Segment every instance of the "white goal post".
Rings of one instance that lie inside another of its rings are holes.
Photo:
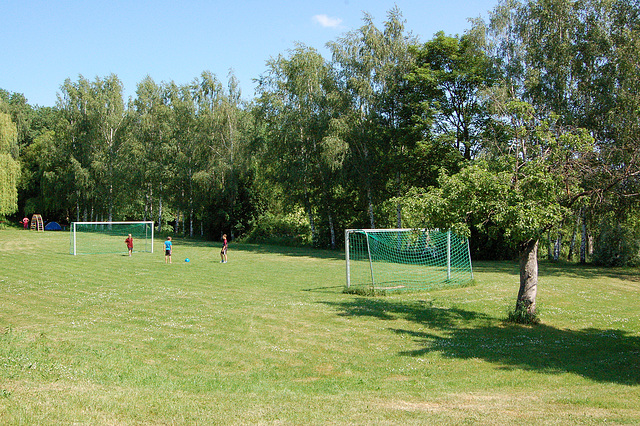
[[[154,231],[154,221],[113,221],[111,222],[72,222],[70,228],[70,254],[76,255],[81,254],[124,253],[128,251],[125,240],[130,233],[134,239],[134,252],[148,252],[153,253]]]
[[[436,229],[346,229],[345,235],[346,288],[365,288],[377,291],[424,290],[463,285],[471,281],[473,276],[468,239],[459,236],[448,230],[443,231]]]

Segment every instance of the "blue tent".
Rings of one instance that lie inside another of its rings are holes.
[[[44,227],[45,231],[58,231],[62,230],[61,226],[56,222],[50,222]]]

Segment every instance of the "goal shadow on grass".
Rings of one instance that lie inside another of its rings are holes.
[[[373,317],[384,321],[403,319],[419,324],[424,331],[390,328],[392,332],[412,338],[421,348],[416,350],[401,352],[400,356],[422,357],[436,351],[446,357],[461,359],[481,359],[496,365],[501,369],[535,370],[547,374],[571,373],[600,382],[609,382],[630,385],[640,385],[640,338],[623,330],[590,328],[578,330],[562,329],[542,324],[534,327],[505,324],[502,320],[479,313],[462,309],[433,307],[427,302],[401,302],[397,303],[376,299],[359,298],[350,302],[330,303],[340,311],[340,315]]]

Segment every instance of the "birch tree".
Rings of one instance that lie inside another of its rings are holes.
[[[267,148],[267,157],[276,162],[278,178],[293,195],[295,200],[301,202],[305,207],[310,223],[313,242],[317,237],[315,214],[316,210],[322,207],[320,203],[324,193],[325,200],[328,195],[324,190],[333,184],[327,181],[325,154],[327,149],[337,149],[337,159],[342,146],[338,138],[329,138],[328,128],[330,121],[329,109],[327,105],[329,70],[327,63],[316,50],[299,44],[289,57],[280,56],[268,62],[269,71],[262,79],[259,89],[260,95],[259,104],[261,119],[266,122],[269,133],[269,140]]]
[[[114,73],[103,79],[97,77],[91,87],[91,96],[89,108],[91,125],[93,129],[94,138],[92,142],[91,163],[91,169],[94,174],[99,193],[104,197],[104,204],[103,208],[106,212],[108,222],[113,220],[115,200],[120,197],[119,202],[133,200],[125,195],[135,192],[126,187],[132,183],[123,181],[121,171],[124,166],[122,149],[125,144],[124,129],[127,112],[124,105],[123,96],[123,87],[121,81]]]
[[[136,96],[133,105],[133,112],[136,119],[131,122],[133,126],[132,132],[133,136],[129,149],[131,173],[136,176],[135,180],[140,183],[144,219],[151,218],[157,220],[159,233],[161,230],[164,219],[163,214],[163,207],[166,202],[167,184],[171,177],[170,164],[172,159],[170,155],[170,142],[172,134],[170,111],[165,94],[165,89],[163,85],[159,85],[148,76],[137,85]]]
[[[58,171],[63,171],[61,182],[67,187],[68,203],[74,206],[76,221],[85,220],[93,220],[95,203],[94,182],[90,173],[93,131],[89,117],[91,92],[91,83],[81,75],[76,83],[69,79],[65,80],[58,95],[57,107],[61,112],[61,119],[57,127],[56,138],[60,149],[61,163]]]
[[[13,213],[17,211],[17,186],[20,173],[20,168],[18,160],[18,142],[17,137],[18,133],[15,125],[8,114],[0,111],[0,216],[5,216]]]
[[[404,21],[399,10],[395,8],[388,12],[383,31],[376,27],[371,16],[366,13],[363,19],[364,25],[329,44],[341,91],[344,95],[346,108],[343,114],[343,126],[349,130],[345,139],[349,146],[350,165],[355,172],[360,192],[364,194],[364,199],[370,228],[376,228],[374,209],[376,196],[388,181],[384,170],[389,160],[389,153],[403,153],[402,143],[398,138],[398,132],[392,131],[399,128],[399,105],[389,94],[399,94],[394,86],[400,82],[399,78],[409,71],[411,60],[407,47],[417,40],[404,31]],[[399,182],[396,175],[394,187],[398,188]],[[393,159],[398,159],[399,155],[393,155]]]

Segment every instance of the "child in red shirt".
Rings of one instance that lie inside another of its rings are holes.
[[[127,244],[128,251],[130,256],[132,255],[133,245],[133,239],[131,234],[129,234],[127,239],[125,239],[125,243]]]
[[[220,254],[221,256],[221,263],[227,263],[227,251],[228,247],[227,236],[225,233],[223,236],[223,246]]]

